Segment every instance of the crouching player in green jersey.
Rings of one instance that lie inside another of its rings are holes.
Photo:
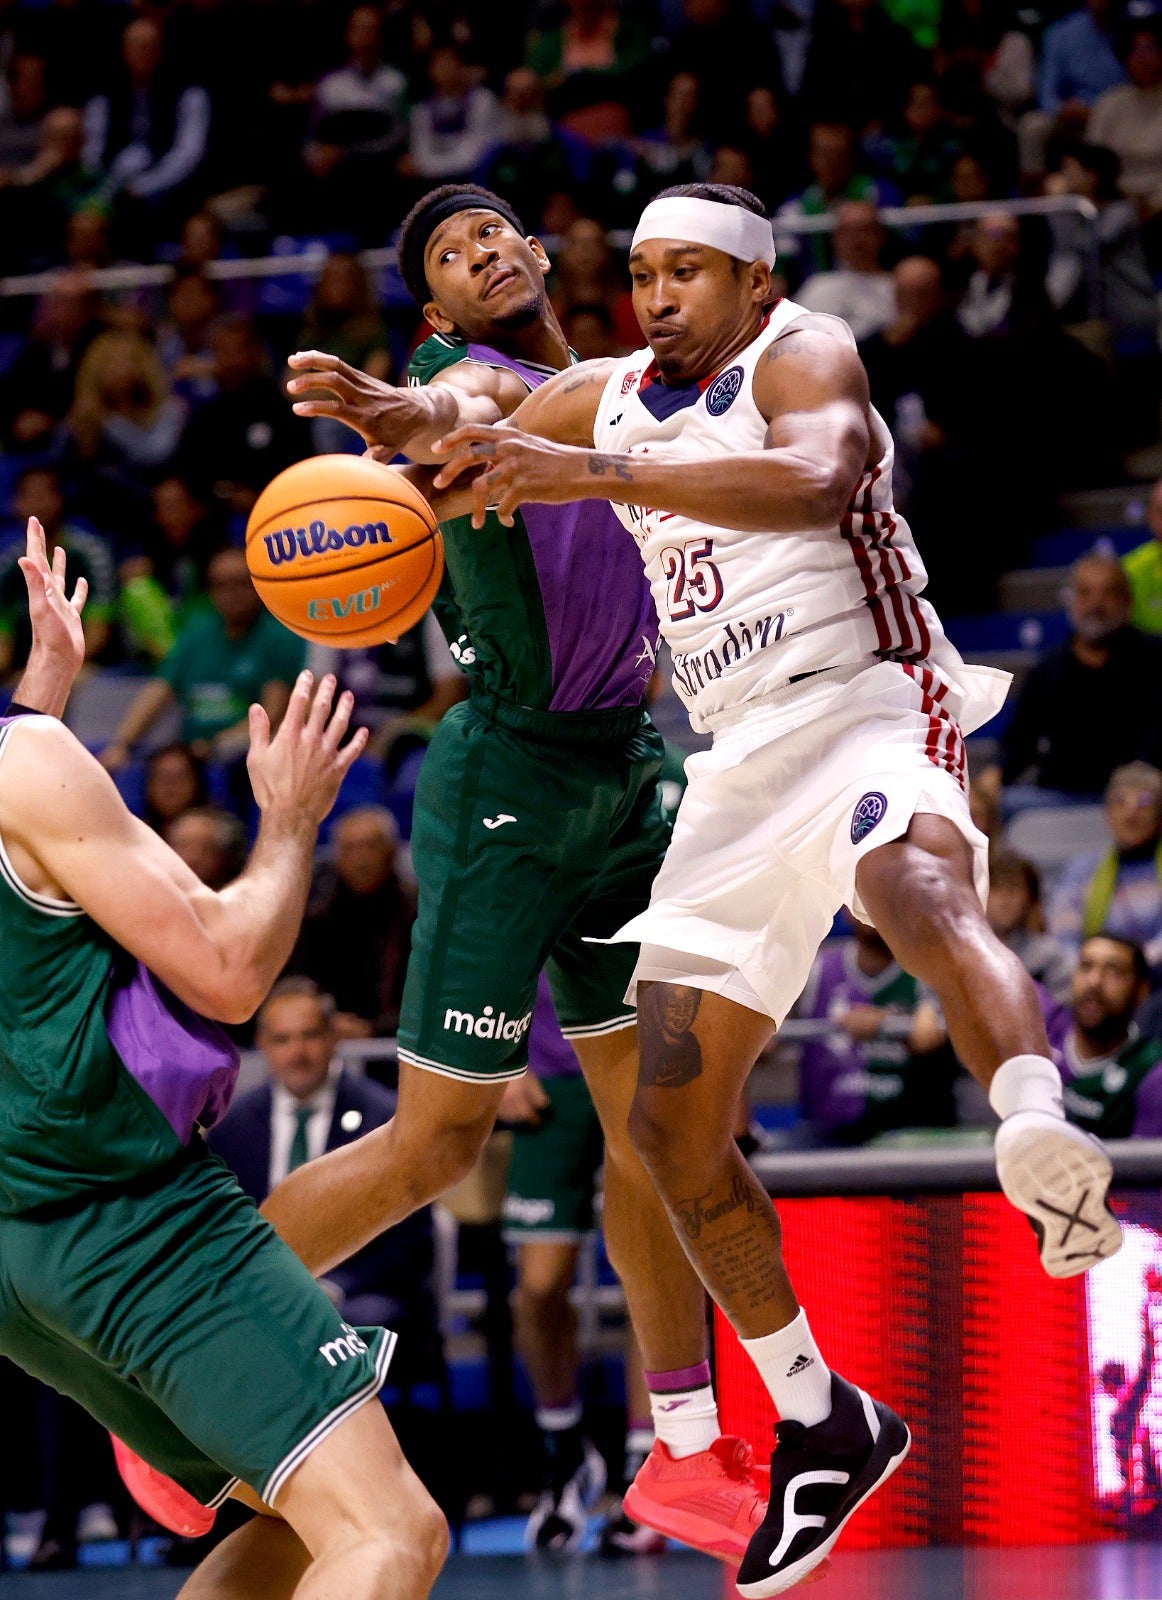
[[[249,771],[262,820],[246,871],[220,894],[206,889],[160,838],[128,812],[107,774],[58,720],[83,653],[82,590],[66,600],[62,551],[49,568],[40,524],[30,523],[23,566],[35,645],[0,736],[0,1353],[83,1405],[151,1467],[209,1507],[232,1494],[265,1512],[219,1545],[181,1590],[183,1600],[295,1600],[414,1600],[429,1593],[447,1549],[444,1520],[401,1454],[378,1396],[396,1337],[386,1330],[350,1327],[206,1146],[200,1132],[225,1110],[237,1072],[237,1053],[212,1019],[240,1022],[253,1012],[287,960],[303,913],[316,834],[366,736],[359,732],[341,749],[352,703],[346,694],[332,711],[334,680],[300,676],[277,734],[259,706],[251,707]]]

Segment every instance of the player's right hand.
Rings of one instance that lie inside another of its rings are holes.
[[[252,705],[249,712],[250,744],[247,766],[256,802],[263,812],[284,815],[289,821],[318,825],[327,816],[338,794],[343,777],[367,745],[368,729],[359,728],[345,746],[341,746],[353,707],[353,696],[345,690],[332,710],[336,679],[328,673],[316,686],[311,672],[303,671],[296,680],[285,714],[273,738],[267,713],[259,704]]]
[[[413,434],[429,422],[429,407],[425,404],[422,391],[399,387],[373,378],[331,354],[314,350],[292,353],[288,363],[297,373],[287,383],[287,391],[293,396],[320,389],[328,391],[330,398],[297,399],[292,408],[296,415],[306,418],[334,418],[360,434],[368,445],[389,449],[393,456],[401,451]]]
[[[537,1126],[541,1123],[541,1114],[549,1104],[549,1097],[541,1084],[530,1071],[523,1077],[511,1080],[505,1086],[497,1113],[499,1122]]]

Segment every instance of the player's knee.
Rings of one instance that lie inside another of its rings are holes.
[[[690,1119],[683,1114],[680,1092],[638,1089],[629,1113],[629,1134],[637,1154],[657,1186],[665,1194],[671,1180],[687,1181],[704,1160],[715,1157],[719,1152],[710,1148],[714,1141],[706,1138],[707,1129],[690,1127]]]
[[[449,1533],[446,1518],[417,1478],[403,1493],[401,1503],[393,1505],[389,1524],[373,1530],[367,1536],[373,1551],[372,1562],[377,1575],[381,1573],[385,1591],[389,1585],[397,1592],[401,1573],[412,1574],[406,1592],[426,1595],[442,1569],[449,1550]]]

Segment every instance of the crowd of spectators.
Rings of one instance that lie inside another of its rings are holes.
[[[387,1092],[337,1067],[337,1045],[395,1031],[415,907],[407,855],[411,789],[429,731],[466,687],[431,616],[395,645],[349,653],[305,647],[259,605],[240,546],[248,509],[276,471],[311,453],[360,448],[341,424],[296,419],[282,387],[291,349],[324,348],[379,377],[398,380],[422,322],[394,269],[369,270],[359,252],[392,245],[401,217],[424,188],[456,178],[496,187],[554,248],[550,294],[572,345],[586,359],[640,344],[616,234],[662,186],[701,179],[746,185],[776,219],[778,290],[850,322],[896,446],[896,499],[916,529],[937,606],[951,616],[988,612],[1001,574],[1020,566],[1064,491],[1115,482],[1128,452],[1158,444],[1162,365],[1162,2],[1046,0],[1020,9],[992,0],[538,0],[497,9],[474,0],[133,0],[0,0],[0,273],[12,281],[0,295],[0,686],[11,684],[29,646],[20,535],[33,515],[90,588],[84,617],[88,685],[112,671],[129,684],[99,742],[101,758],[135,806],[205,882],[219,888],[240,872],[254,818],[244,768],[247,704],[259,699],[277,720],[299,667],[336,671],[374,735],[319,858],[301,938],[256,1034],[269,1080],[234,1108],[218,1139],[258,1199],[287,1170],[389,1115]],[[1162,480],[1147,500],[1147,540],[1121,560],[1100,546],[1073,564],[1064,598],[1067,633],[1028,673],[973,792],[974,812],[995,841],[989,921],[1038,982],[1073,1116],[1106,1135],[1162,1131]],[[982,1120],[933,1003],[867,927],[826,944],[799,1005],[797,1141],[849,1145]],[[1005,841],[1015,818],[1045,807],[1103,809],[1105,834],[1045,871]],[[426,1296],[432,1235],[427,1217],[336,1279],[336,1297],[390,1296],[392,1253],[409,1252]],[[83,1491],[60,1484],[46,1543],[67,1559]],[[258,276],[246,258],[306,254],[316,265]],[[1016,216],[1007,201],[1054,198],[1063,208]],[[928,208],[951,201],[975,208],[952,221]],[[54,1421],[64,1454],[75,1416]]]

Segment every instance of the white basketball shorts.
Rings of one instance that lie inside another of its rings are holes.
[[[870,921],[856,891],[855,874],[862,855],[903,835],[915,813],[931,813],[950,819],[973,848],[975,885],[984,904],[988,889],[987,839],[973,825],[968,808],[965,752],[960,727],[944,703],[951,698],[946,682],[923,666],[877,663],[855,674],[811,721],[751,747],[741,726],[686,762],[689,783],[648,909],[617,932],[617,941],[639,940],[643,946],[627,998],[633,1001],[639,980],[682,983],[721,993],[781,1023],[804,988],[815,955],[841,905]]]

